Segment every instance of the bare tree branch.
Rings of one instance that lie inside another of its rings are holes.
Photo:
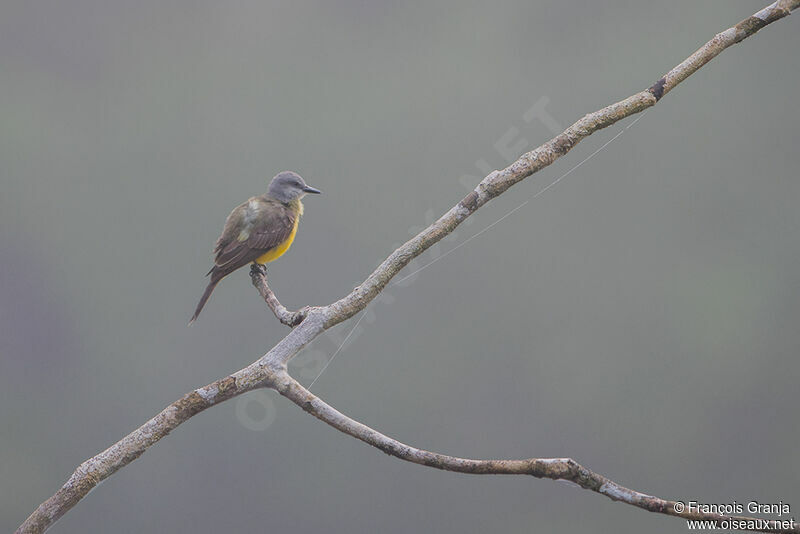
[[[292,331],[264,356],[238,372],[189,393],[168,406],[152,419],[104,451],[82,463],[58,492],[41,504],[18,529],[16,533],[40,533],[45,531],[102,481],[143,454],[146,450],[182,423],[205,409],[251,390],[264,387],[275,389],[310,413],[337,429],[404,460],[441,469],[476,474],[526,474],[538,477],[568,480],[614,499],[651,511],[693,519],[721,520],[730,518],[713,514],[677,513],[672,502],[630,490],[586,469],[570,459],[474,460],[451,457],[407,446],[341,414],[314,396],[288,375],[286,369],[288,361],[325,330],[351,317],[365,307],[403,267],[445,236],[479,208],[520,181],[550,164],[592,133],[655,105],[664,95],[728,47],[752,35],[765,26],[788,15],[800,5],[800,0],[781,0],[768,6],[734,26],[720,33],[647,89],[580,119],[561,134],[521,157],[507,168],[490,173],[472,192],[435,222],[396,250],[360,285],[345,297],[329,305],[290,312],[278,302],[258,272],[253,277],[253,282],[277,317],[286,325],[301,321]],[[800,524],[789,529],[749,528],[756,531],[800,533]],[[732,518],[755,521],[755,518]]]
[[[285,372],[275,374],[275,380],[271,387],[309,413],[340,431],[381,450],[390,455],[409,462],[448,471],[471,474],[528,475],[536,477],[570,481],[581,487],[604,495],[615,501],[621,501],[651,512],[680,517],[689,520],[708,520],[721,522],[725,520],[748,521],[760,521],[759,526],[750,530],[761,532],[794,532],[798,530],[785,530],[777,527],[776,522],[741,516],[729,516],[685,510],[681,512],[676,511],[676,501],[665,500],[624,487],[611,480],[584,467],[571,458],[556,458],[544,459],[534,458],[518,460],[478,460],[455,457],[419,449],[402,443],[342,414],[318,398]]]
[[[301,323],[305,318],[308,312],[308,306],[302,309],[294,312],[290,311],[280,303],[276,296],[269,287],[267,283],[266,270],[266,266],[257,263],[253,263],[250,270],[251,281],[276,317],[282,324],[293,327]]]

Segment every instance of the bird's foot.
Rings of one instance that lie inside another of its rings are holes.
[[[258,262],[253,262],[251,266],[250,274],[251,276],[256,275],[266,276],[267,272],[266,265],[257,263]]]

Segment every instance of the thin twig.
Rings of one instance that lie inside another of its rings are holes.
[[[250,273],[251,281],[276,317],[281,323],[290,327],[294,327],[301,323],[307,315],[309,307],[305,307],[297,311],[290,311],[280,303],[273,291],[268,286],[267,279],[266,266],[256,263],[252,263]]]
[[[800,0],[781,0],[768,6],[734,26],[720,33],[656,82],[653,86],[626,99],[583,117],[561,134],[521,157],[507,168],[492,172],[468,195],[439,219],[392,253],[364,282],[343,298],[327,306],[308,309],[305,319],[264,356],[238,372],[189,393],[166,408],[152,419],[104,451],[81,464],[61,489],[39,506],[18,529],[16,533],[40,533],[46,530],[84,497],[100,482],[137,458],[150,447],[182,423],[206,408],[260,387],[273,388],[314,415],[338,429],[396,456],[436,468],[473,473],[486,472],[527,474],[544,477],[566,479],[620,501],[651,511],[695,519],[724,519],[713,515],[692,516],[676,513],[672,502],[645,495],[623,487],[582,467],[570,459],[492,460],[479,461],[455,458],[416,449],[395,441],[335,411],[290,378],[286,371],[287,362],[324,331],[363,310],[402,268],[452,231],[476,210],[520,181],[550,164],[594,132],[651,107],[676,86],[728,47],[754,34],[765,26],[786,16],[800,5]],[[790,529],[780,530],[751,528],[747,529],[800,533],[800,524]]]

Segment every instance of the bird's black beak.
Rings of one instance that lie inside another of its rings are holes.
[[[306,185],[303,189],[304,192],[309,193],[317,194],[321,194],[321,191],[313,187]]]

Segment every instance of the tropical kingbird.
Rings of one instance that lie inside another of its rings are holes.
[[[271,181],[266,194],[253,197],[235,208],[227,217],[223,231],[214,248],[215,264],[206,276],[210,275],[210,280],[199,302],[189,325],[196,320],[215,287],[225,276],[250,263],[266,264],[278,258],[288,250],[294,240],[303,210],[302,197],[309,193],[322,193],[317,189],[307,185],[301,176],[294,172],[285,171],[276,175]]]

